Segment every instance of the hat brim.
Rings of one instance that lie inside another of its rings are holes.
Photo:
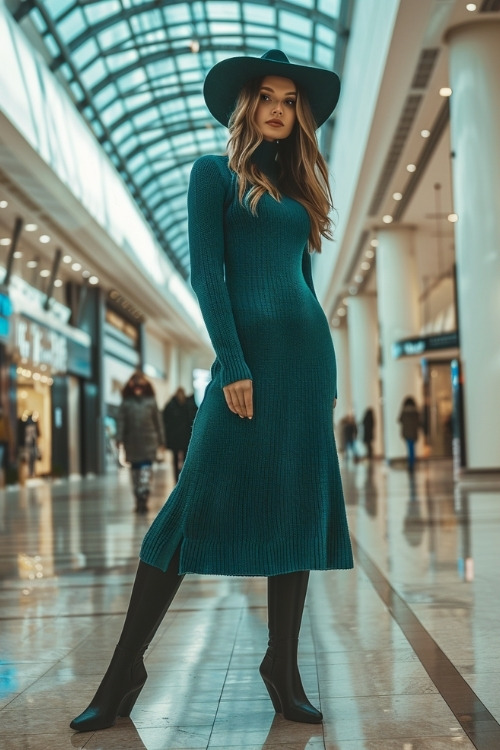
[[[336,73],[328,70],[267,59],[248,57],[236,57],[226,59],[216,64],[209,72],[206,77],[203,90],[205,101],[210,112],[221,124],[227,127],[241,89],[251,79],[274,75],[291,79],[305,92],[317,127],[321,126],[333,112],[338,101],[340,90],[340,80]]]

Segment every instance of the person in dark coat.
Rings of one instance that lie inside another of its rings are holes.
[[[131,465],[132,484],[136,503],[136,512],[141,514],[146,513],[152,475],[152,465],[156,457],[158,448],[164,445],[163,427],[156,401],[153,387],[141,371],[132,375],[122,391],[123,400],[118,411],[116,441],[117,446],[123,445],[127,460]]]
[[[173,462],[176,483],[178,481],[180,473],[188,447],[191,435],[192,425],[196,415],[197,407],[194,401],[194,397],[187,397],[185,390],[180,386],[174,395],[165,406],[162,413],[165,438],[167,449],[171,450],[173,454]]]
[[[320,724],[323,714],[309,702],[302,685],[297,660],[298,641],[310,570],[351,569],[353,561],[333,429],[333,409],[336,397],[337,369],[329,322],[315,294],[310,253],[320,250],[322,238],[331,236],[331,201],[327,166],[319,151],[315,130],[331,115],[341,87],[334,71],[292,64],[281,50],[269,50],[261,58],[239,57],[220,61],[207,74],[203,92],[210,112],[230,130],[226,155],[203,155],[193,165],[188,192],[188,221],[191,279],[216,355],[209,384],[195,420],[190,445],[179,481],[142,541],[140,561],[123,630],[108,669],[89,707],[70,724],[77,731],[93,731],[111,726],[118,715],[128,717],[147,678],[143,656],[186,573],[267,577],[269,644],[259,670],[276,712],[291,721]]]
[[[343,442],[345,453],[345,457],[348,458],[350,453],[356,462],[358,458],[356,446],[356,442],[358,431],[356,421],[353,415],[349,414],[343,419]]]
[[[373,448],[372,444],[374,439],[375,420],[374,413],[372,408],[367,408],[362,421],[362,440],[366,448],[367,456],[370,460],[373,456]]]
[[[401,424],[401,434],[407,445],[407,466],[410,473],[414,473],[415,461],[415,444],[418,438],[419,429],[421,426],[421,418],[415,400],[410,395],[404,399],[401,411],[398,420]]]

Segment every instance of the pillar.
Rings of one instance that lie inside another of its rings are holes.
[[[367,408],[372,408],[375,416],[375,430],[374,455],[381,455],[383,451],[381,410],[380,406],[378,349],[379,347],[378,332],[377,300],[375,294],[363,294],[350,297],[348,303],[348,323],[349,351],[354,365],[351,371],[351,379],[353,410],[358,426],[362,420]],[[362,438],[362,430],[359,430],[359,437]]]
[[[400,427],[398,419],[402,403],[406,396],[413,396],[418,406],[422,408],[422,393],[419,374],[419,360],[412,358],[393,359],[392,344],[401,339],[419,335],[418,279],[414,245],[414,228],[397,226],[379,231],[376,264],[377,288],[377,303],[380,332],[382,359],[381,375],[382,381],[384,440],[384,450],[387,461],[405,457],[406,447],[400,435]]]
[[[500,68],[500,18],[481,14],[475,21],[452,28],[448,33],[451,98],[451,132],[453,159],[454,208],[459,217],[455,227],[460,343],[464,380],[464,402],[467,469],[500,469],[500,144],[498,133],[500,118],[500,88],[498,84],[498,72]]]

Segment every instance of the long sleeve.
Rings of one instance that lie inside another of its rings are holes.
[[[192,169],[188,195],[188,221],[191,264],[191,284],[197,296],[205,323],[215,351],[222,368],[221,375],[222,386],[240,380],[253,378],[246,363],[239,339],[224,275],[224,231],[223,218],[225,194],[223,179],[216,161],[216,157],[205,156],[197,160]]]

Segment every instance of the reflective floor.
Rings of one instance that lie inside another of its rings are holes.
[[[0,490],[0,750],[114,750],[263,749],[392,750],[442,750],[456,747],[500,750],[500,478],[469,478],[454,486],[449,463],[433,463],[419,468],[413,481],[403,469],[361,463],[342,467],[356,558],[355,571],[312,573],[300,643],[300,663],[305,686],[311,700],[322,708],[326,721],[319,727],[295,724],[276,716],[257,671],[266,643],[266,579],[187,576],[147,656],[149,679],[132,714],[104,732],[77,734],[68,728],[69,721],[87,705],[105,669],[123,621],[141,538],[172,485],[170,466],[156,470],[152,510],[147,517],[135,517],[127,469],[103,479],[53,483],[36,480],[23,489]]]

